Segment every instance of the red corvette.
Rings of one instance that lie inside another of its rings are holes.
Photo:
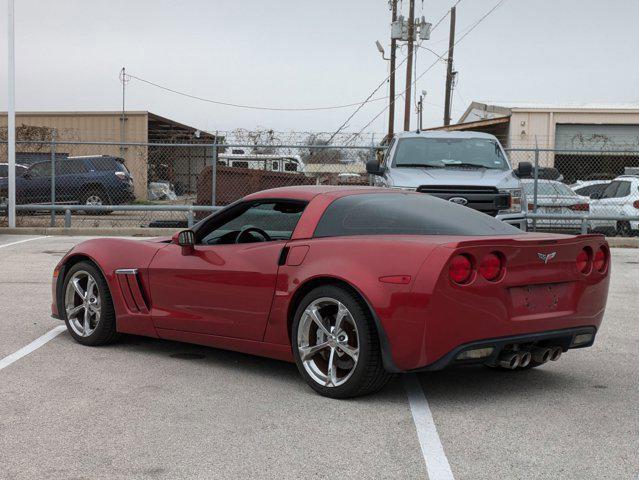
[[[113,341],[120,332],[207,345],[295,362],[306,382],[320,394],[341,398],[365,394],[380,389],[394,372],[441,369],[447,366],[477,363],[499,368],[524,370],[559,358],[566,350],[591,346],[604,315],[609,281],[610,252],[602,235],[574,236],[526,233],[486,215],[428,195],[388,189],[304,186],[269,190],[247,196],[170,239],[138,241],[110,238],[90,240],[73,247],[54,269],[52,316],[65,320],[71,335],[83,345],[100,345]]]

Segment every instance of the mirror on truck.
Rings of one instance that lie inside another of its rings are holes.
[[[532,176],[533,171],[533,167],[532,163],[528,162],[520,162],[517,169],[515,173],[516,173],[518,177],[523,178]]]
[[[377,159],[372,159],[366,162],[366,169],[367,173],[374,175],[382,175],[384,172],[384,167],[381,167]]]

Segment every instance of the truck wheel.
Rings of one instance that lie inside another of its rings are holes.
[[[372,393],[382,388],[392,376],[383,367],[378,335],[371,314],[363,300],[353,292],[344,288],[332,285],[325,285],[314,289],[303,298],[295,313],[292,331],[292,345],[294,357],[299,371],[304,379],[315,391],[324,396],[335,398],[348,398]]]

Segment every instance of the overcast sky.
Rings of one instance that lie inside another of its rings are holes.
[[[388,75],[388,67],[373,43],[378,39],[388,48],[390,14],[387,0],[269,0],[134,0],[16,0],[16,101],[18,110],[119,110],[122,102],[119,69],[184,92],[227,102],[274,107],[320,107],[362,101]],[[639,2],[634,0],[508,0],[455,47],[455,68],[460,72],[452,110],[455,122],[472,100],[560,103],[626,103],[639,101],[638,27]],[[316,112],[269,112],[236,109],[184,98],[132,80],[127,86],[127,110],[147,110],[206,130],[267,127],[282,131],[333,131],[344,121],[355,108]],[[417,84],[417,91],[428,90],[424,124],[431,127],[442,124],[445,64],[438,62]],[[495,5],[498,0],[462,0],[457,9],[457,37]],[[6,23],[7,1],[0,0],[0,109],[6,110]],[[434,23],[446,12],[454,0],[416,0],[416,12]],[[353,119],[345,130],[358,131],[387,105],[383,100],[366,105]],[[447,48],[448,18],[424,45],[441,53]],[[419,74],[437,57],[421,49],[416,63]],[[387,113],[383,114],[366,130],[383,133],[387,127]],[[405,68],[398,69],[398,90],[404,90]],[[403,100],[399,100],[396,124],[400,126],[403,118]],[[387,96],[386,84],[376,96]],[[407,12],[409,0],[402,0],[402,9]],[[399,60],[405,57],[405,47],[398,52]]]

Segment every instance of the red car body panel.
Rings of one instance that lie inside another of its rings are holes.
[[[377,323],[387,369],[407,371],[432,365],[459,346],[481,340],[581,327],[599,328],[605,308],[610,272],[609,260],[604,273],[594,270],[586,275],[578,271],[575,259],[584,247],[608,249],[602,235],[523,234],[508,237],[500,236],[383,235],[312,238],[314,229],[328,205],[343,195],[390,191],[371,188],[292,187],[256,193],[245,200],[276,198],[309,201],[289,241],[197,246],[192,254],[183,254],[181,247],[165,239],[139,241],[111,238],[91,240],[77,246],[63,258],[57,268],[61,270],[52,309],[56,315],[64,269],[71,262],[87,257],[98,265],[109,284],[116,312],[118,331],[201,344],[292,361],[290,331],[295,302],[307,286],[323,278],[350,284],[366,301]],[[505,272],[495,281],[484,280],[475,270],[473,281],[466,285],[454,284],[447,273],[451,257],[464,253],[477,262],[487,253],[499,252],[505,262]],[[117,269],[137,269],[137,276],[123,280]],[[557,252],[552,262],[541,262],[538,253]],[[136,308],[135,294],[142,297],[148,310]],[[277,265],[286,246],[285,264]]]

